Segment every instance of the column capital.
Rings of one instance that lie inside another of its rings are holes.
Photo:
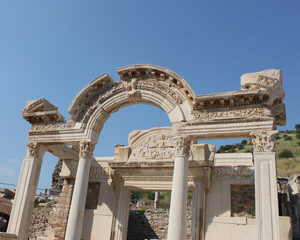
[[[95,147],[95,143],[91,142],[93,141],[87,140],[83,140],[85,141],[81,141],[79,145],[80,145],[79,157],[82,158],[91,159],[93,156],[93,152]]]
[[[190,154],[190,140],[191,140],[189,136],[174,136],[172,137],[174,148],[175,146],[174,157],[179,156],[183,156],[188,158]]]
[[[271,131],[265,131],[259,130],[261,131],[255,131],[250,134],[250,135],[252,139],[254,150],[254,152],[275,152],[276,150],[275,144],[276,138],[278,131],[275,130]]]
[[[27,152],[27,157],[34,157],[38,158],[39,143],[37,142],[29,142],[26,144]]]

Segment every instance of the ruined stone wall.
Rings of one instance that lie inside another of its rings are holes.
[[[59,196],[59,199],[55,209],[54,210],[52,218],[51,217],[53,227],[55,230],[55,237],[58,239],[64,239],[65,235],[68,217],[69,212],[71,203],[72,195],[74,187],[74,179],[65,179],[63,186],[62,191]]]
[[[54,239],[54,234],[53,227],[51,223],[51,221],[53,214],[54,206],[49,206],[51,207],[35,207],[33,210],[31,221],[31,225],[29,231],[29,239],[32,240],[41,239],[41,237],[45,237],[47,239]]]
[[[138,211],[138,207],[134,206],[135,210],[131,210],[129,214],[128,230],[127,235],[127,240],[153,239],[158,239],[162,240],[167,238],[168,225],[169,215],[169,209],[164,209],[160,208],[158,209],[150,208],[144,211],[141,207]],[[187,227],[188,239],[191,239],[190,235],[191,231],[191,221],[192,217],[191,204],[190,200],[188,204]],[[151,205],[145,204],[144,205],[142,200],[140,204],[137,203],[138,206],[153,206],[153,200]]]
[[[29,239],[32,240],[45,239],[50,240],[54,240],[64,239],[66,230],[67,222],[71,201],[72,194],[74,185],[74,180],[66,179],[63,184],[62,192],[57,196],[49,196],[43,199],[42,203],[36,200],[31,220],[31,223],[29,233]],[[39,197],[35,199],[39,199]],[[52,199],[55,198],[55,200]]]

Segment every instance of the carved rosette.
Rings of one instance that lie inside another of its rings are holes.
[[[36,142],[30,142],[26,145],[27,151],[27,156],[30,157],[36,157],[37,159],[38,155],[38,150],[39,144]]]
[[[276,150],[275,144],[276,138],[278,131],[256,131],[250,134],[251,135],[254,148],[254,152],[275,152]]]
[[[80,152],[79,154],[80,158],[91,159],[93,157],[93,153],[95,146],[95,144],[93,142],[89,141],[84,141],[80,142]]]
[[[173,140],[173,144],[175,148],[174,156],[183,156],[188,158],[189,157],[190,149],[190,137],[188,136],[176,136],[171,140]]]

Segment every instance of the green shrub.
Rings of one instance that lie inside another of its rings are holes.
[[[146,210],[148,210],[148,208],[144,208],[140,210],[139,211],[139,212],[144,213],[145,213]]]
[[[247,145],[247,140],[242,140],[241,143],[243,145]]]
[[[279,158],[293,158],[294,156],[292,152],[289,150],[285,149],[280,153],[278,154]]]
[[[292,137],[290,136],[286,136],[285,135],[284,140],[288,141],[292,140]]]
[[[253,152],[250,150],[252,149],[248,149],[244,152],[249,153]]]
[[[300,146],[300,142],[296,143]]]
[[[238,146],[238,150],[240,150],[244,149],[244,145],[243,144],[239,144]]]
[[[300,139],[300,132],[297,132],[296,134],[296,138],[299,139]]]
[[[228,152],[229,153],[233,153],[237,152],[236,149],[232,148],[233,149],[229,149]]]
[[[300,124],[296,124],[295,127],[296,131],[300,131]]]
[[[281,139],[280,135],[277,135],[276,138],[276,140]]]

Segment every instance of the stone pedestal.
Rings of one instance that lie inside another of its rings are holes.
[[[170,214],[169,218],[168,235],[168,240],[179,240],[186,239],[186,227],[187,205],[188,178],[188,166],[189,146],[188,137],[174,137],[174,143],[176,148],[175,157],[174,162],[175,160],[174,168],[172,188],[171,199]]]
[[[27,144],[27,156],[24,158],[20,175],[16,194],[8,227],[7,232],[10,233],[16,234],[19,240],[27,239],[28,237],[29,226],[31,218],[33,208],[33,204],[35,199],[36,191],[41,169],[42,159],[45,152],[45,149],[36,142],[31,142]]]
[[[73,194],[71,204],[65,238],[67,240],[80,240],[81,238],[82,229],[84,217],[86,197],[87,193],[89,176],[90,168],[93,152],[95,145],[91,142],[85,141],[80,143],[80,155],[77,172],[75,182]]]
[[[275,139],[277,131],[273,131],[265,132],[259,131],[251,134],[253,140],[254,150],[255,180],[255,198],[256,220],[256,240],[279,240],[280,238],[279,218],[277,189],[276,166]]]

